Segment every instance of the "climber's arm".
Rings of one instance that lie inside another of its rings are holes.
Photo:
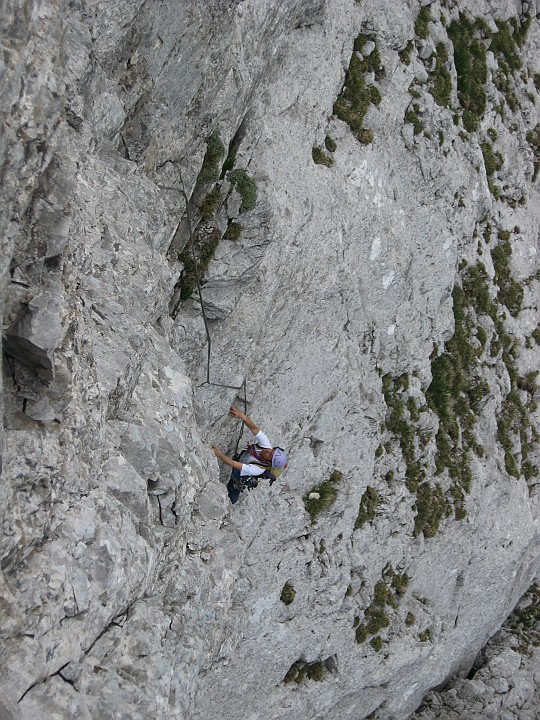
[[[257,425],[241,411],[237,407],[232,406],[229,411],[229,415],[236,418],[241,419],[246,425],[251,432],[255,435],[259,434],[259,429]]]
[[[214,446],[211,446],[214,453],[220,460],[231,467],[241,471],[243,467],[242,463],[234,460],[230,457],[226,455],[218,448]]]

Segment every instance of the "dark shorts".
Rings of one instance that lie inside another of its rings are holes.
[[[230,479],[227,486],[229,497],[233,505],[239,500],[240,495],[244,488],[239,487],[240,483],[240,472],[237,468],[233,468]]]

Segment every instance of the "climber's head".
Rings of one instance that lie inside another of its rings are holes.
[[[278,469],[283,469],[287,466],[288,460],[287,455],[283,449],[279,448],[275,448],[273,451],[272,460],[272,467]]]

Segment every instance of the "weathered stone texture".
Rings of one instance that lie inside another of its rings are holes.
[[[441,41],[452,51],[447,26],[460,15],[453,3],[430,2],[429,36],[413,41],[409,64],[402,55],[414,37],[418,3],[299,0],[189,1],[3,1],[0,158],[2,173],[3,428],[0,716],[8,718],[83,718],[271,720],[406,719],[430,689],[467,670],[539,572],[538,479],[524,471],[526,444],[530,466],[538,463],[538,369],[540,200],[531,132],[539,124],[540,32],[535,3],[467,0],[466,9],[496,33],[495,19],[532,19],[520,53],[524,65],[508,81],[518,100],[517,110],[496,110],[504,94],[493,80],[502,60],[488,51],[487,109],[476,131],[465,132],[459,109],[456,68],[449,54],[450,108],[437,103],[431,91]],[[470,312],[478,366],[476,385],[488,382],[488,391],[475,402],[474,440],[484,451],[470,454],[472,486],[464,496],[465,513],[455,519],[448,468],[436,475],[438,416],[426,400],[436,358],[456,331],[452,291],[480,259],[492,302],[517,281],[524,290],[519,311]],[[247,376],[249,413],[292,458],[282,482],[261,486],[232,508],[209,443],[233,450],[239,429],[225,414],[242,392],[207,384],[206,337],[196,288],[186,292],[188,226],[182,191],[191,197],[197,242],[208,249],[204,294],[212,336],[211,381],[239,387]],[[446,502],[435,530],[418,531],[420,496],[408,477],[410,461],[390,425],[388,387],[390,377],[408,385],[398,390],[429,488],[439,483]],[[359,33],[370,93],[361,140],[333,112]],[[475,681],[496,692],[509,679],[530,703],[535,681],[513,648],[495,656],[488,675],[462,682],[472,700]],[[511,389],[528,420],[505,449],[498,424]],[[312,521],[302,498],[339,472],[335,502]],[[509,233],[512,253],[506,280],[491,251]],[[369,489],[378,502],[369,520],[358,523],[360,503]],[[358,630],[378,613],[388,620],[362,641]],[[503,326],[513,348],[485,351],[480,338],[494,346]],[[496,171],[488,173],[485,141],[504,159]],[[286,582],[297,592],[289,606],[279,599]],[[331,160],[317,164],[313,148],[322,148]],[[210,148],[220,150],[212,170]]]

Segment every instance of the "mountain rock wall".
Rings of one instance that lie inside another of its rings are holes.
[[[468,670],[538,574],[539,304],[540,25],[535,1],[400,2],[219,0],[210,3],[76,0],[72,3],[2,0],[2,203],[3,411],[1,512],[1,717],[206,719],[219,714],[224,720],[409,718],[429,690]],[[281,482],[262,485],[232,507],[210,443],[232,453],[240,428],[226,413],[231,402],[241,406],[245,379],[248,413],[291,458]],[[209,355],[195,272],[200,273],[211,344]]]

